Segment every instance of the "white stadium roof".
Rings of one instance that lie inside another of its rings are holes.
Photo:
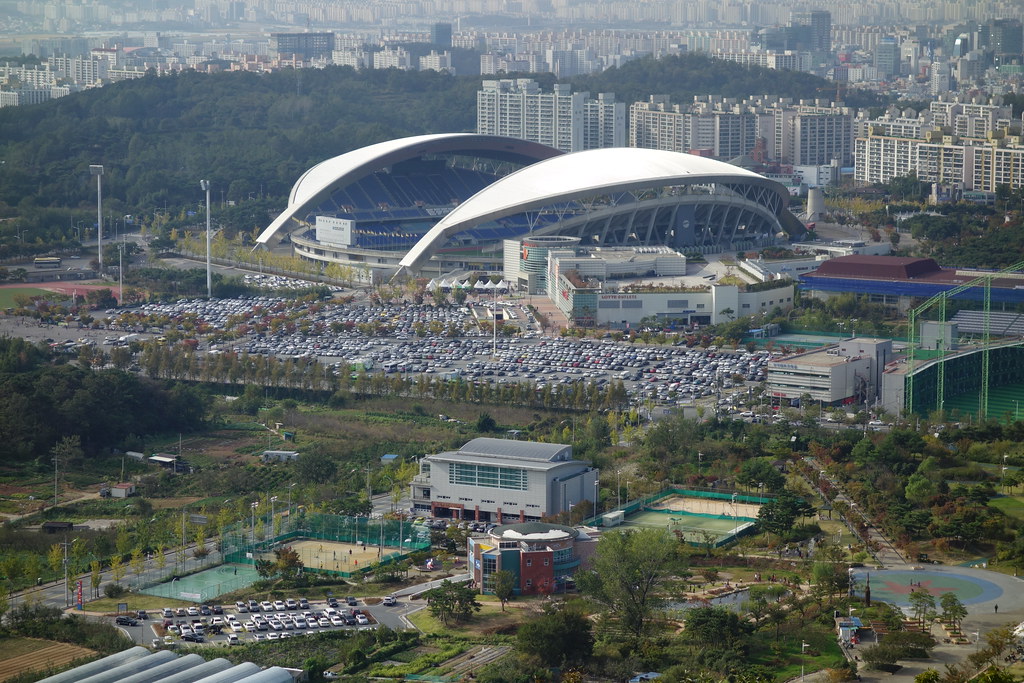
[[[292,218],[302,218],[298,214],[312,202],[329,194],[333,187],[354,182],[393,163],[432,153],[457,152],[478,153],[483,156],[533,162],[562,152],[541,144],[512,138],[471,133],[444,133],[394,139],[366,146],[325,160],[308,169],[294,185],[290,193],[287,208],[257,237],[257,245],[266,245]]]
[[[720,161],[677,152],[636,148],[606,148],[557,156],[525,167],[491,184],[458,206],[434,226],[408,253],[400,262],[401,268],[416,271],[451,235],[492,220],[562,201],[569,201],[607,191],[625,191],[662,185],[726,182],[739,183],[746,181],[772,189],[781,196],[788,194],[782,185],[751,171]]]

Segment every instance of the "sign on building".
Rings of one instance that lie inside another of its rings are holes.
[[[352,231],[354,224],[353,220],[324,216],[317,216],[315,225],[316,233],[316,240],[321,243],[332,244],[342,246],[351,246],[352,242]]]

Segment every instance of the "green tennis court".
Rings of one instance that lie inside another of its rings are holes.
[[[253,566],[242,564],[227,564],[145,588],[140,591],[145,594],[201,603],[206,602],[220,595],[250,586],[261,578]]]
[[[693,544],[705,544],[710,536],[713,540],[716,547],[730,542],[736,537],[753,527],[755,520],[745,517],[718,515],[706,515],[665,510],[641,510],[626,516],[623,526],[664,528],[682,535],[683,540]]]

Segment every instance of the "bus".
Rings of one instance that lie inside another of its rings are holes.
[[[62,261],[60,257],[36,257],[34,260],[34,267],[42,269],[57,269],[61,267]]]

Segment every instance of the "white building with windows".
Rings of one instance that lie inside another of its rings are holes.
[[[603,93],[596,99],[591,99],[588,92],[573,93],[569,84],[555,84],[551,93],[543,92],[539,84],[531,79],[483,80],[482,88],[477,94],[477,133],[506,136],[544,144],[568,152],[623,146],[625,142],[626,118],[625,103],[615,102],[615,94]]]
[[[598,471],[587,462],[573,459],[571,445],[477,437],[455,451],[426,456],[420,460],[420,471],[411,484],[413,508],[417,514],[500,523],[535,521],[566,511],[585,500],[594,503]]]

